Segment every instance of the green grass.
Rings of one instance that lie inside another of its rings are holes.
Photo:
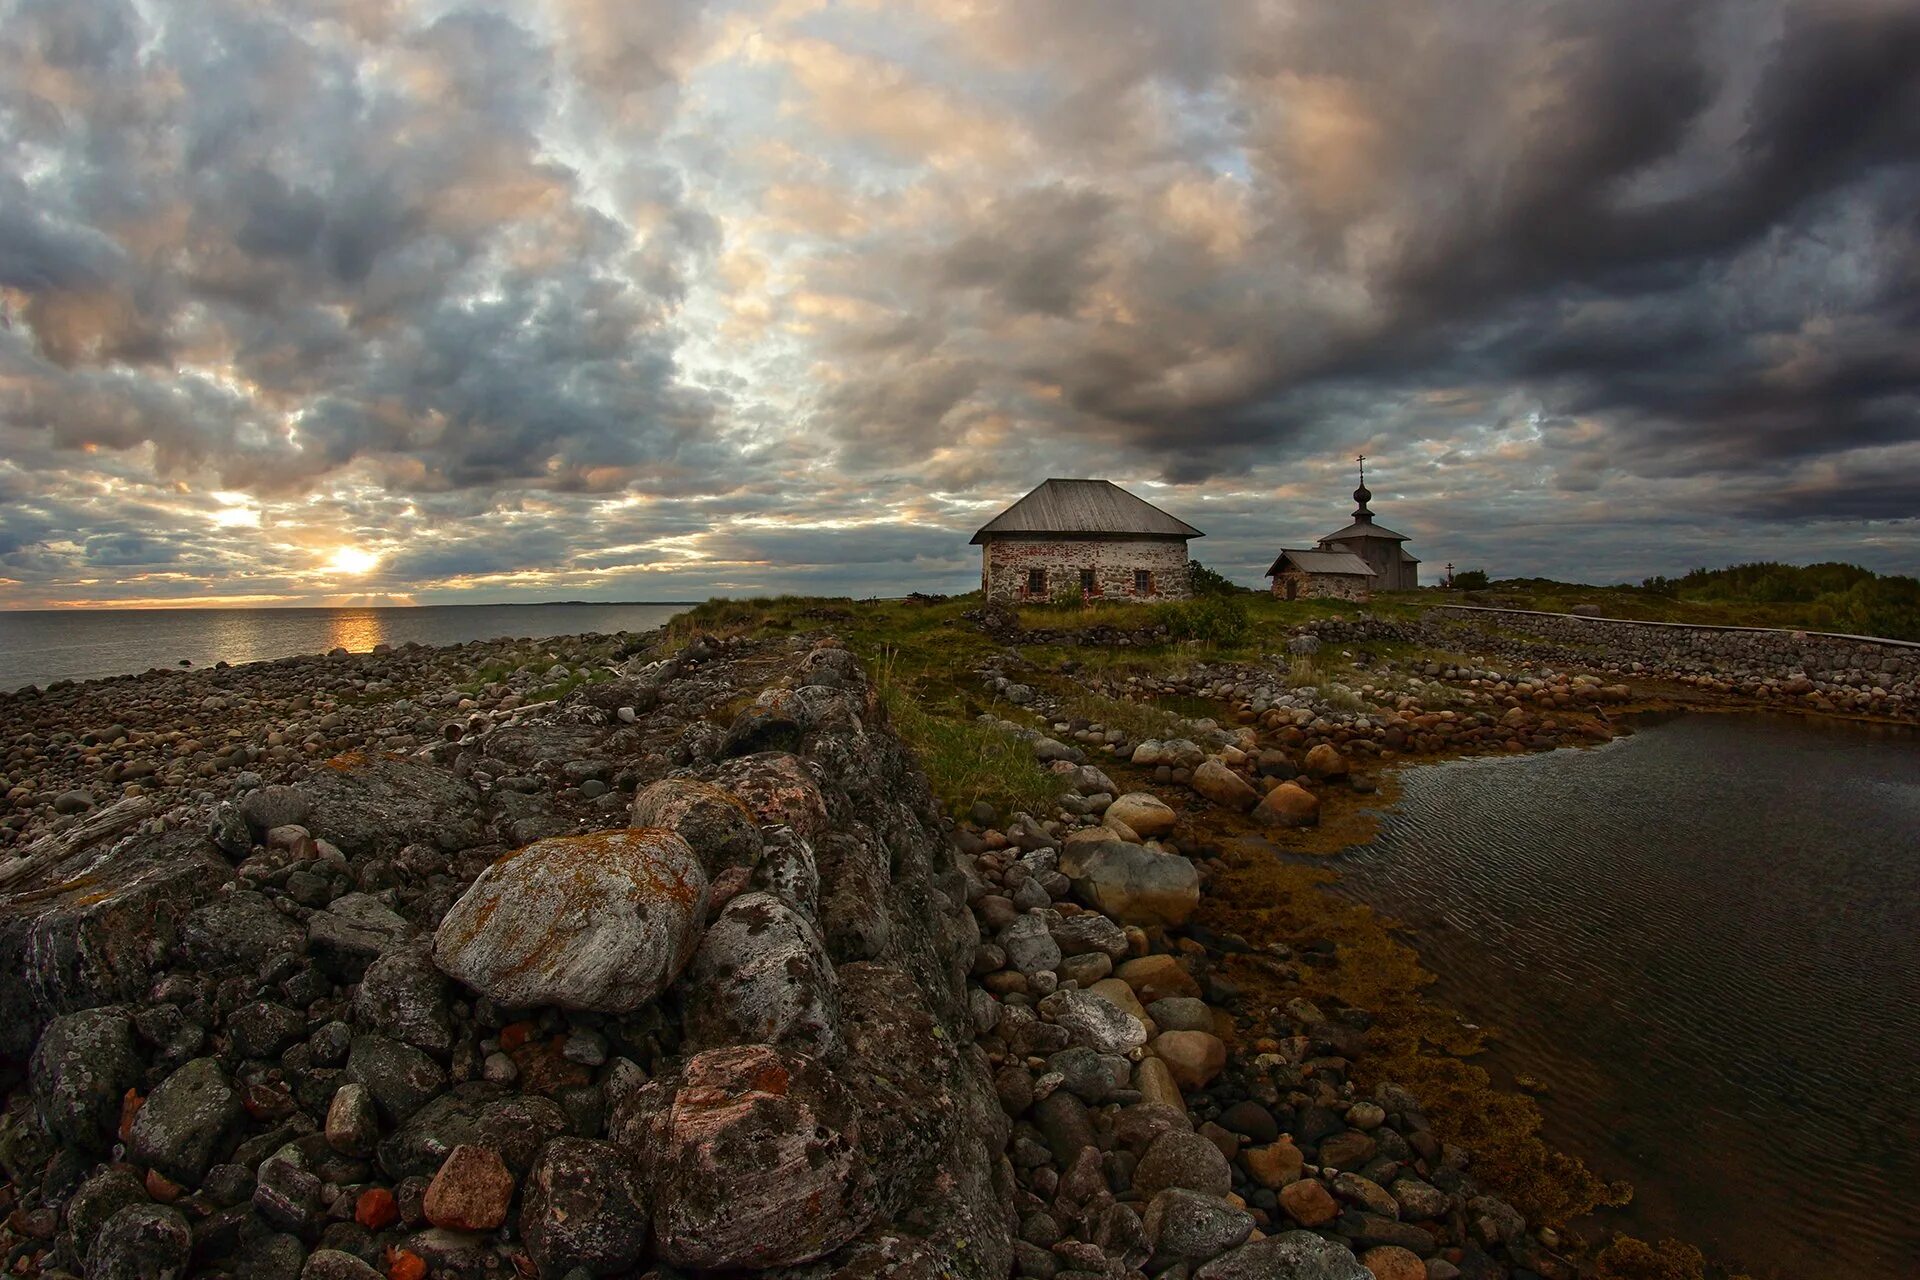
[[[1576,605],[1593,605],[1607,617],[1699,625],[1795,628],[1920,640],[1920,582],[1908,577],[1874,575],[1857,567],[1840,565],[1795,566],[1756,564],[1711,571],[1698,570],[1678,579],[1653,578],[1643,585],[1594,586],[1541,579],[1495,580],[1487,589],[1470,592],[1423,592],[1429,603],[1451,603],[1569,613]]]
[[[1130,741],[1185,736],[1183,716],[1152,704],[1077,690],[1061,698],[1066,716],[1083,718],[1108,728],[1117,728],[1126,733]]]

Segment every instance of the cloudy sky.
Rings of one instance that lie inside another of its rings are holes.
[[[1112,477],[1208,532],[1195,555],[1252,584],[1275,552],[1345,523],[1355,453],[1368,453],[1376,510],[1428,562],[1607,582],[1761,557],[1920,568],[1920,7],[1911,0],[1575,0],[790,0],[704,4],[694,0],[0,0],[0,608],[58,603],[679,598],[785,590],[965,590],[978,574],[970,531],[1046,475]]]

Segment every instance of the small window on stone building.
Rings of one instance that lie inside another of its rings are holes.
[[[1079,571],[1080,590],[1084,596],[1092,596],[1096,590],[1096,584],[1095,571],[1090,568],[1084,568]]]
[[[1145,570],[1135,570],[1134,575],[1134,586],[1135,594],[1143,596],[1153,594],[1152,572]]]
[[[1046,574],[1044,569],[1035,568],[1029,570],[1027,578],[1027,592],[1030,597],[1044,597],[1046,593]]]

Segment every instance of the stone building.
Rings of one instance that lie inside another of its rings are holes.
[[[1418,560],[1403,547],[1409,537],[1376,524],[1368,505],[1372,495],[1365,485],[1363,455],[1360,482],[1353,495],[1357,504],[1350,525],[1319,539],[1316,550],[1283,550],[1269,569],[1273,594],[1287,598],[1324,597],[1365,600],[1373,590],[1411,590],[1418,586]]]
[[[982,590],[987,599],[1015,602],[1044,601],[1077,595],[1086,599],[1149,600],[1185,599],[1190,595],[1188,539],[1203,536],[1202,532],[1110,482],[1086,479],[1049,479],[983,526],[970,541],[982,547]]]
[[[1288,599],[1303,598],[1335,598],[1360,601],[1368,600],[1376,573],[1365,561],[1350,552],[1314,550],[1283,550],[1267,574],[1274,579],[1272,586],[1273,593]]]

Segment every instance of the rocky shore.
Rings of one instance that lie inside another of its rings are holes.
[[[0,1044],[9,1090],[0,1143],[12,1272],[78,1276],[661,1275],[714,1271],[799,1275],[1448,1277],[1558,1274],[1550,1247],[1468,1175],[1470,1155],[1435,1140],[1414,1097],[1389,1085],[1360,1096],[1344,1065],[1365,1037],[1361,1010],[1250,1009],[1213,963],[1252,944],[1194,923],[1207,871],[1182,851],[1183,818],[1158,796],[1121,789],[1057,741],[1063,805],[1055,814],[944,818],[854,658],[829,640],[693,644],[660,661],[634,636],[329,658],[48,691],[7,702],[15,854],[0,865],[0,949],[12,971]],[[197,695],[197,720],[168,726],[182,689]],[[112,734],[71,729],[113,708]]]
[[[58,1276],[676,1276],[687,1274],[1332,1280],[1563,1279],[1593,1273],[1586,1250],[1477,1182],[1473,1152],[1441,1138],[1416,1093],[1368,1069],[1373,1012],[1287,994],[1304,971],[1336,962],[1331,944],[1236,934],[1208,888],[1226,874],[1221,833],[1314,827],[1326,805],[1374,789],[1375,763],[1402,755],[1536,749],[1604,738],[1645,694],[1623,673],[1398,653],[1399,639],[1321,627],[1266,663],[1184,663],[1177,677],[1038,667],[1009,651],[975,678],[1061,788],[1045,812],[942,814],[861,665],[831,637],[695,640],[671,651],[659,635],[492,642],[139,677],[0,697],[7,753],[0,867],[0,958],[18,978],[0,989],[0,1235],[10,1274]],[[1219,714],[1103,721],[1068,708],[1089,691],[1115,710],[1204,701]],[[1342,683],[1304,679],[1338,650]]]

